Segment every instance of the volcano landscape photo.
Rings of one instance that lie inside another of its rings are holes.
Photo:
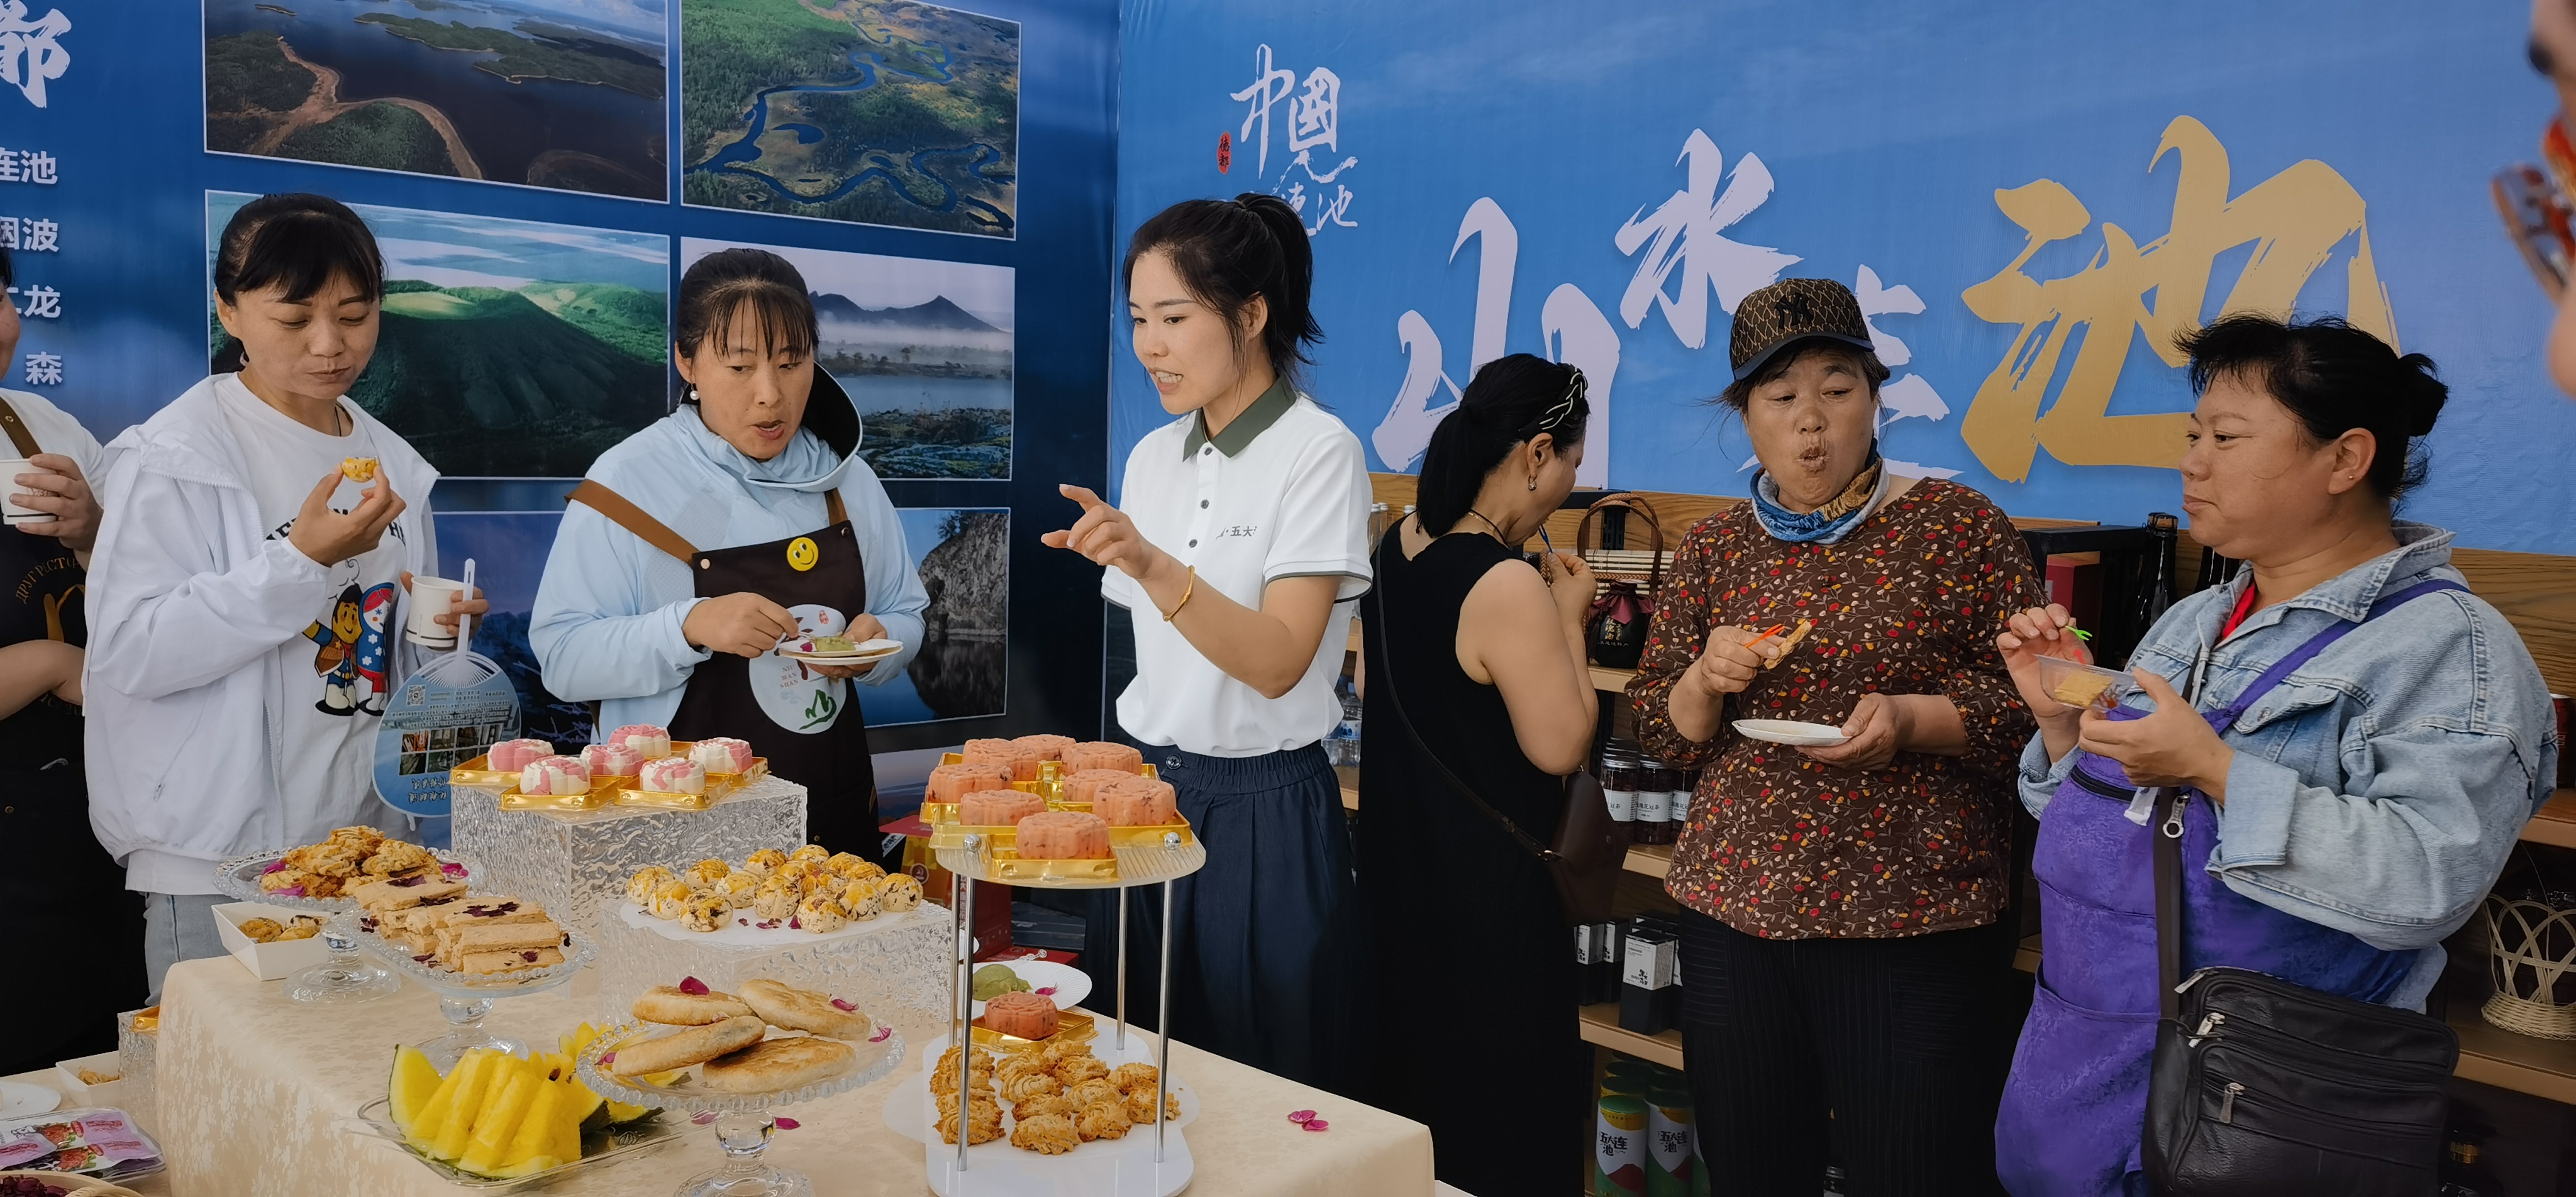
[[[663,236],[357,204],[386,258],[386,294],[375,356],[350,390],[350,397],[401,435],[447,477],[579,477],[599,453],[667,413],[668,240]],[[251,195],[216,192],[207,198],[209,252],[227,219]],[[209,313],[210,351],[220,357],[229,339]]]

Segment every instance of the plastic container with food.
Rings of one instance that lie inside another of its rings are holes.
[[[2093,706],[2107,708],[2117,704],[2123,696],[2137,689],[2134,679],[2127,673],[2051,656],[2039,656],[2036,660],[2043,689],[2059,702],[2071,707]]]

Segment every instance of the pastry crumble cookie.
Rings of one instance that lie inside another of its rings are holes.
[[[1793,630],[1765,656],[1763,668],[1767,670],[1780,664],[1814,628],[1813,620],[1800,619]]]
[[[772,848],[764,848],[752,852],[742,865],[742,871],[753,874],[756,878],[765,879],[788,861],[786,852]]]
[[[1014,1104],[1012,1112],[1016,1120],[1023,1121],[1049,1115],[1071,1116],[1077,1111],[1069,1099],[1060,1092],[1031,1098]]]
[[[374,480],[377,475],[379,467],[379,459],[374,457],[345,457],[340,468],[343,476],[349,480],[363,483]]]
[[[1112,1097],[1095,1101],[1081,1108],[1075,1119],[1078,1135],[1085,1141],[1122,1139],[1134,1123],[1126,1114],[1123,1099]]]
[[[782,921],[794,915],[800,896],[793,883],[774,878],[761,884],[754,894],[751,907],[764,921]]]
[[[738,871],[728,875],[707,891],[722,897],[729,909],[739,910],[752,907],[761,884],[751,873]]]
[[[923,894],[919,880],[907,874],[898,874],[885,879],[879,890],[878,896],[882,910],[890,914],[903,913],[918,909],[923,903]]]
[[[1074,1150],[1082,1140],[1073,1119],[1062,1114],[1046,1114],[1019,1120],[1010,1137],[1013,1146],[1047,1155],[1060,1155]],[[953,1133],[947,1132],[943,1123],[943,1130],[948,1142],[954,1142]]]
[[[712,887],[729,875],[731,871],[730,867],[723,859],[705,858],[688,867],[680,876],[694,887],[702,889]]]
[[[1095,1056],[1085,1053],[1058,1060],[1051,1069],[1054,1076],[1069,1086],[1092,1080],[1106,1078],[1111,1070]]]
[[[1052,1076],[1042,1072],[1023,1072],[1004,1079],[996,1074],[1000,1096],[1014,1103],[1020,1103],[1064,1093],[1064,1086]]]
[[[1106,1078],[1111,1084],[1123,1092],[1131,1093],[1140,1088],[1151,1089],[1156,1083],[1158,1074],[1155,1065],[1139,1062],[1129,1062],[1121,1065],[1111,1071]]]
[[[1127,1094],[1124,1104],[1129,1117],[1135,1123],[1150,1123],[1152,1119],[1153,1095],[1152,1088],[1148,1087]],[[1179,1114],[1177,1095],[1166,1094],[1165,1121],[1178,1120]]]

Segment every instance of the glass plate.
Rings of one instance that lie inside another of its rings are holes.
[[[747,1114],[836,1095],[886,1076],[904,1059],[904,1041],[899,1031],[871,1017],[880,1038],[857,1042],[843,1041],[858,1054],[851,1071],[799,1088],[762,1093],[739,1093],[706,1088],[694,1066],[686,1077],[668,1086],[634,1086],[599,1066],[600,1057],[622,1045],[692,1028],[628,1021],[609,1028],[583,1050],[575,1065],[583,1083],[604,1097],[634,1105],[658,1105],[668,1109],[707,1114]],[[774,1031],[769,1038],[791,1037]]]
[[[287,896],[261,890],[258,879],[271,864],[278,862],[290,849],[280,849],[227,860],[216,867],[214,880],[223,894],[237,901],[257,903],[308,912],[335,912],[357,909],[354,900],[346,898],[312,898]],[[432,855],[444,865],[455,865],[464,870],[462,874],[450,874],[447,879],[466,881],[476,874],[472,861],[444,850],[432,850]]]
[[[332,919],[328,928],[357,942],[364,950],[400,976],[444,996],[467,998],[507,997],[552,989],[570,980],[596,958],[596,947],[589,939],[567,928],[570,945],[560,949],[566,958],[558,965],[481,975],[453,972],[415,958],[363,926],[359,912],[344,911]]]
[[[452,1185],[485,1192],[504,1193],[530,1188],[657,1149],[691,1135],[699,1129],[686,1121],[658,1112],[598,1131],[587,1131],[582,1135],[583,1157],[579,1160],[523,1177],[496,1179],[462,1171],[451,1164],[425,1155],[411,1146],[389,1116],[389,1098],[379,1098],[365,1106],[353,1117],[337,1120],[343,1133],[371,1135],[388,1141]]]

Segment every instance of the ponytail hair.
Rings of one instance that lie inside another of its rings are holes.
[[[1186,290],[1234,329],[1238,354],[1243,346],[1242,317],[1256,295],[1266,301],[1268,315],[1259,340],[1274,374],[1296,387],[1309,360],[1304,347],[1320,342],[1324,336],[1310,309],[1314,255],[1298,214],[1277,196],[1246,192],[1229,201],[1204,199],[1179,202],[1148,219],[1133,235],[1122,268],[1122,282],[1131,283],[1136,261],[1155,250],[1168,254]]]
[[[2317,444],[2333,441],[2354,428],[2372,432],[2377,448],[2364,478],[2376,495],[2391,501],[2424,481],[2429,458],[2419,439],[2429,435],[2446,403],[2448,388],[2438,378],[2433,360],[2421,353],[2403,354],[2373,335],[2332,316],[2296,322],[2251,312],[2229,315],[2177,338],[2177,347],[2188,356],[2191,390],[2199,397],[2220,377],[2231,377],[2264,391],[2296,418]]]
[[[218,238],[212,282],[224,305],[237,306],[240,292],[280,288],[287,302],[303,303],[336,277],[344,279],[377,303],[384,295],[384,263],[377,243],[365,222],[343,203],[320,194],[285,193],[259,196],[235,211]],[[217,373],[238,372],[246,361],[242,345],[227,335],[212,368]]]
[[[1417,487],[1416,514],[1426,534],[1443,535],[1468,513],[1488,476],[1519,446],[1544,433],[1552,436],[1556,452],[1563,454],[1582,442],[1589,416],[1585,379],[1578,368],[1524,353],[1501,357],[1478,369],[1457,405],[1436,427],[1424,456]]]

